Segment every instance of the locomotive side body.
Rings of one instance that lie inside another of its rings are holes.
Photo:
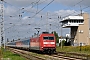
[[[56,40],[54,34],[44,33],[41,34],[36,36],[37,37],[32,37],[28,39],[22,39],[15,42],[11,42],[6,45],[10,47],[14,47],[18,48],[31,50],[38,51],[45,53],[50,53],[50,54],[55,52],[56,50]]]
[[[46,33],[48,34],[43,33],[41,34],[40,35],[36,37],[32,37],[30,40],[30,49],[34,50],[38,50],[42,52],[49,53],[54,53],[56,50],[56,40],[54,34],[52,34]]]
[[[30,49],[33,50],[40,50],[40,41],[39,37],[33,37],[35,38],[31,38],[30,41]]]

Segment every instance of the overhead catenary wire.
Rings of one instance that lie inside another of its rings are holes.
[[[37,1],[39,2],[41,0]],[[12,16],[11,15],[11,17],[12,17]]]
[[[55,0],[53,0],[45,6],[34,15],[30,18],[33,18],[34,17],[43,10],[53,2]]]
[[[75,11],[71,13],[61,18],[64,18],[71,15],[77,12],[78,11]],[[90,7],[90,6],[88,6],[81,9],[83,11],[85,9]],[[79,14],[78,12],[77,16]],[[76,15],[77,14],[75,14],[75,15]]]
[[[71,15],[70,13],[69,15]],[[75,12],[74,11],[74,13],[75,13]]]
[[[32,15],[32,19],[34,17],[44,9],[54,1],[54,0],[51,1],[51,2],[47,4],[44,8],[39,11],[33,16]],[[7,29],[11,28],[12,27],[16,25],[14,25],[8,28]]]
[[[28,5],[24,7],[26,7],[31,5],[32,7],[30,8],[32,8],[37,5],[35,4],[40,2],[40,0],[36,1],[34,2],[36,3],[32,2]],[[9,4],[11,6],[17,7],[16,6],[9,3],[5,1],[4,2],[4,3]],[[18,10],[16,12],[20,11],[20,8],[18,6]],[[17,14],[16,14],[12,16],[17,16]],[[24,9],[24,11],[25,11],[25,10]]]
[[[38,14],[39,10],[35,15],[34,17]],[[70,13],[69,15],[71,15]],[[78,4],[79,4],[79,3],[78,2]],[[76,5],[77,5],[77,4],[76,3]],[[75,12],[74,11],[74,13],[75,13]],[[68,15],[67,14],[67,16],[68,16]]]
[[[71,8],[65,8],[65,10],[73,8],[77,5],[83,2],[85,0],[82,0],[78,2],[71,6],[69,7]]]

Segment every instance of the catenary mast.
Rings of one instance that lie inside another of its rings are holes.
[[[1,27],[0,25],[1,29],[0,27],[1,31],[1,35],[0,39],[1,37],[0,45],[1,47],[1,42],[3,42],[4,46],[5,49],[5,45],[4,32],[4,3],[3,5],[4,0],[1,0],[1,22],[0,20]]]

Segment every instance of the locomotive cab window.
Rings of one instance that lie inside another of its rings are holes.
[[[47,37],[43,37],[44,40],[54,40],[54,37],[48,36]]]
[[[48,37],[43,37],[44,40],[48,40]]]
[[[54,40],[54,37],[49,37],[49,40]]]

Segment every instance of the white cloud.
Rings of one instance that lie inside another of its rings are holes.
[[[68,16],[69,15],[76,15],[80,14],[80,11],[70,10],[58,10],[60,11],[55,11],[55,14],[56,12],[59,16],[64,17]]]
[[[12,15],[16,16],[15,15],[17,16],[19,12],[18,10],[17,12],[17,8],[9,6],[5,7],[4,9],[5,13],[4,11],[6,17],[7,16],[14,16]]]

